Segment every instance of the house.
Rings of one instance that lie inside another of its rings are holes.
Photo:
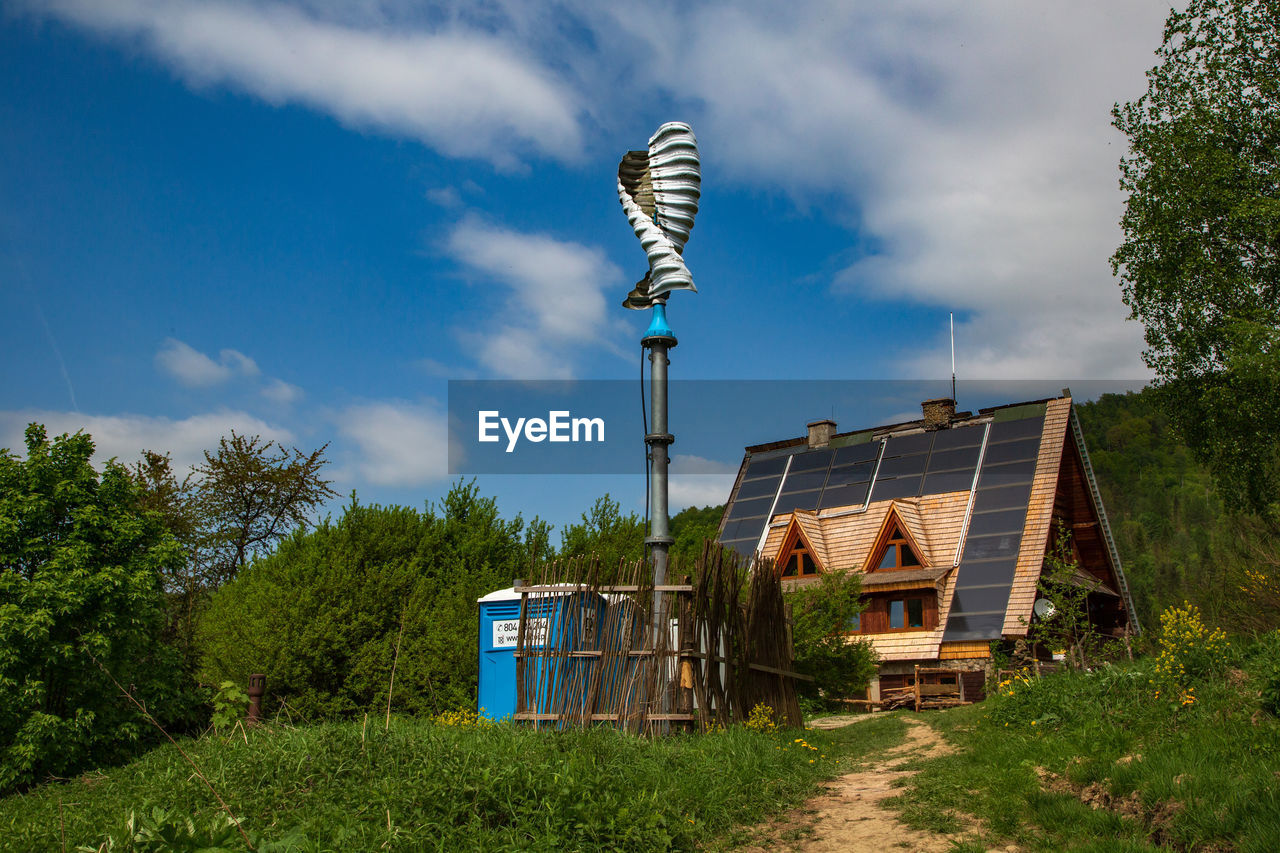
[[[957,414],[953,399],[926,400],[919,420],[841,434],[830,419],[809,424],[807,437],[748,447],[721,522],[719,538],[724,546],[774,561],[787,588],[812,583],[824,572],[861,572],[865,610],[849,632],[870,642],[881,657],[880,673],[870,692],[904,685],[916,666],[956,670],[968,697],[980,696],[994,641],[1017,642],[1036,619],[1037,583],[1060,528],[1068,529],[1078,566],[1077,581],[1088,588],[1089,618],[1097,631],[1118,636],[1138,629],[1133,607],[1068,390],[1060,397]]]

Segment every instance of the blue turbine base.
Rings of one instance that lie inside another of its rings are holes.
[[[644,340],[655,338],[675,338],[674,333],[667,322],[664,303],[658,302],[653,305],[653,311],[650,325],[645,334]]]

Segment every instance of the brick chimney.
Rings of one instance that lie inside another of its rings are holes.
[[[831,437],[835,434],[837,425],[833,420],[818,420],[808,424],[808,447],[813,448],[828,447]]]
[[[928,430],[934,430],[948,426],[955,414],[955,401],[950,398],[939,398],[922,402],[924,426]]]

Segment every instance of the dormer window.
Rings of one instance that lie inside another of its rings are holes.
[[[879,560],[876,566],[876,570],[887,570],[920,568],[922,564],[920,559],[898,526],[894,526],[891,530]]]
[[[794,516],[785,534],[777,558],[776,565],[782,578],[791,578],[814,577],[822,572],[822,561],[819,553],[815,553],[815,547],[821,549],[820,539],[815,541],[803,532],[797,520]]]
[[[782,577],[812,576],[818,573],[817,567],[810,554],[799,539],[783,566]]]

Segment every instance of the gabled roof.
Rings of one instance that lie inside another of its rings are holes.
[[[822,528],[815,513],[798,511],[792,514],[792,523],[797,529],[798,534],[805,544],[820,570],[825,570],[828,564],[828,560]]]
[[[925,568],[932,567],[933,562],[927,550],[920,546],[925,538],[925,527],[918,511],[918,506],[899,501],[891,501],[874,543],[863,564],[862,571],[868,573],[875,571],[894,530],[900,530],[902,534]]]

